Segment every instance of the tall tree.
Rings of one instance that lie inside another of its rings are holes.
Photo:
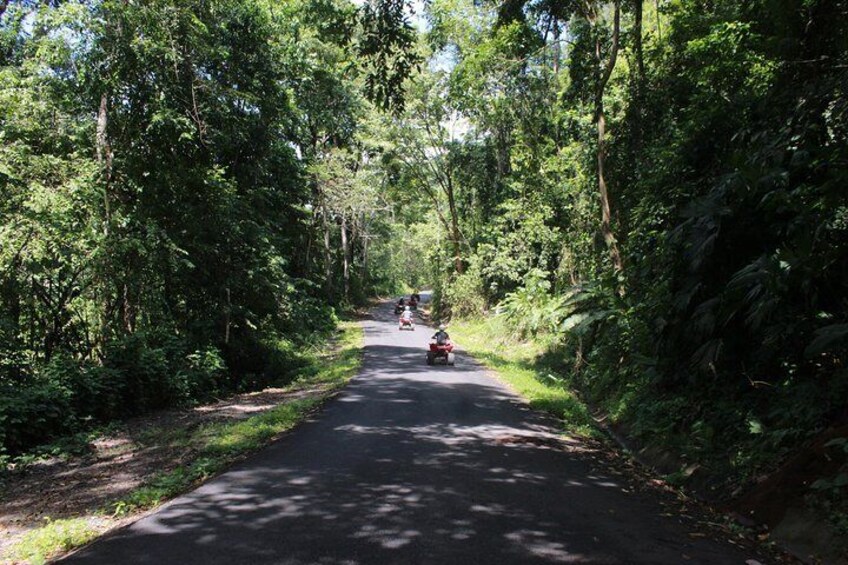
[[[583,4],[583,14],[593,29],[594,41],[594,54],[596,62],[595,75],[593,118],[597,127],[597,169],[598,185],[601,207],[601,230],[609,251],[613,266],[616,271],[622,271],[623,263],[616,238],[612,229],[612,215],[607,175],[607,127],[604,100],[607,86],[614,70],[618,57],[620,34],[620,0],[614,0],[613,5],[613,21],[609,47],[605,50],[600,6],[591,2]]]
[[[393,154],[403,165],[406,173],[413,180],[413,184],[430,202],[445,230],[452,252],[452,259],[456,273],[462,274],[464,270],[462,249],[466,241],[461,229],[456,194],[454,163],[449,158],[451,147],[456,142],[455,133],[450,127],[451,109],[444,99],[446,88],[444,77],[434,76],[422,77],[411,95],[407,112],[397,124],[395,131],[397,145]]]

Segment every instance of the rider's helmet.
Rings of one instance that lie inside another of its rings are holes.
[[[410,311],[410,307],[409,306],[405,306],[405,311]]]
[[[442,323],[439,327],[440,332],[441,331],[444,331],[446,328],[447,327],[443,324]]]

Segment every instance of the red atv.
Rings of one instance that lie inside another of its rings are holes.
[[[452,352],[454,346],[450,340],[449,340],[442,344],[438,344],[436,340],[432,340],[429,346],[429,350],[427,353],[427,364],[432,365],[439,363],[445,365],[455,365],[455,356]]]
[[[407,329],[415,331],[415,327],[414,318],[410,317],[409,319],[404,319],[402,316],[399,320],[399,324],[398,329],[401,330]]]

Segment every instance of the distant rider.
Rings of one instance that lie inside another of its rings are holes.
[[[445,331],[446,327],[444,324],[439,326],[439,330],[433,335],[431,339],[435,340],[437,345],[443,345],[447,344],[450,340],[449,334]]]
[[[413,317],[413,314],[409,306],[406,306],[402,314],[401,315],[401,319],[407,321],[411,321]]]

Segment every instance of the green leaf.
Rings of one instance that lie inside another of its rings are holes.
[[[810,357],[822,354],[838,346],[848,338],[848,324],[832,324],[816,330],[815,335],[815,339],[809,344],[805,350],[805,356]]]

